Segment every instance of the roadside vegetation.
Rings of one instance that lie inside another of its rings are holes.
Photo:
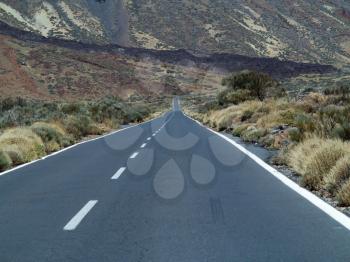
[[[229,77],[223,80],[223,85],[227,88],[219,93],[215,101],[208,103],[201,104],[193,115],[204,123],[220,131],[226,131],[240,137],[245,141],[259,144],[269,148],[280,149],[279,154],[271,160],[274,165],[286,165],[293,169],[300,178],[301,185],[312,190],[316,190],[325,196],[335,198],[340,206],[350,206],[350,86],[340,84],[326,89],[321,92],[306,92],[302,95],[297,97],[290,95],[280,86],[278,82],[263,74],[252,72],[243,72]]]
[[[121,125],[139,122],[147,118],[160,109],[162,105],[157,102],[149,103],[142,101],[131,103],[127,103],[116,97],[111,97],[97,101],[67,102],[51,102],[28,100],[20,98],[8,98],[0,101],[0,171],[40,158],[50,153],[61,149],[71,145],[87,137],[102,134],[118,128]]]

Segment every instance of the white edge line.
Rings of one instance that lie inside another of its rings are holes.
[[[8,170],[4,171],[0,173],[0,176],[2,176],[17,170],[33,164],[42,160],[44,160],[50,157],[54,156],[63,152],[71,149],[80,145],[98,140],[115,134],[122,131],[138,126],[145,124],[160,118],[164,116],[167,113],[164,113],[164,114],[158,117],[139,124],[130,126],[119,130],[114,131],[108,134],[100,136],[99,137],[84,141],[77,143],[65,148],[48,155],[45,156],[39,159],[20,165]]]
[[[300,186],[296,183],[287,177],[265,162],[263,160],[234,141],[223,135],[205,126],[198,121],[184,114],[188,118],[194,121],[201,126],[205,128],[211,132],[221,137],[230,143],[245,154],[279,180],[284,184],[307,200],[317,207],[332,218],[342,225],[347,229],[350,230],[350,218],[324,201],[323,200],[306,189]]]
[[[98,202],[97,200],[90,200],[73,218],[69,221],[63,229],[63,230],[67,231],[71,231],[75,230],[84,218]]]
[[[115,180],[119,178],[126,169],[125,167],[121,167],[111,178],[113,180]]]

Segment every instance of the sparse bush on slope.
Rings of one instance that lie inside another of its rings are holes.
[[[66,119],[65,119],[63,123],[68,133],[72,135],[75,139],[79,139],[85,136],[90,135],[97,135],[101,133],[101,131],[93,122],[90,117],[86,116],[70,116]]]
[[[236,73],[231,74],[230,76],[222,80],[222,85],[228,88],[218,96],[219,102],[223,104],[228,103],[233,103],[235,104],[249,99],[258,99],[261,101],[268,97],[279,97],[284,94],[284,90],[279,87],[279,83],[270,76],[264,73],[247,71],[246,72]]]
[[[96,101],[66,103],[25,100],[21,98],[0,100],[0,133],[0,150],[1,154],[0,165],[0,169],[6,169],[14,165],[18,165],[41,157],[47,154],[68,146],[80,140],[84,137],[91,135],[98,135],[117,127],[121,124],[141,121],[153,112],[147,105],[129,105],[118,98],[110,97]],[[152,109],[157,108],[157,105],[152,105]]]

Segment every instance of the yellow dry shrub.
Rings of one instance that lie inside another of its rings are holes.
[[[12,152],[13,156],[15,154],[19,156],[23,157],[23,162],[27,162],[41,157],[45,155],[45,147],[40,137],[35,134],[31,129],[27,128],[17,127],[19,128],[14,128],[6,130],[4,132],[0,137],[0,151],[2,148],[7,149]]]
[[[339,190],[344,183],[350,178],[350,154],[347,154],[336,162],[336,163],[332,168],[328,174],[324,177],[325,189],[326,189],[333,194],[338,190]]]
[[[239,123],[241,119],[241,118],[245,111],[250,111],[255,112],[258,108],[262,106],[263,103],[259,101],[247,101],[237,105],[233,105],[227,108],[220,110],[210,112],[205,118],[204,116],[204,122],[208,123],[211,126],[215,127],[219,129],[231,128],[235,123]]]
[[[315,150],[319,148],[322,142],[321,138],[315,137],[310,137],[297,145],[290,149],[286,157],[288,165],[293,168],[294,171],[301,175],[305,174],[306,170],[306,159],[312,155],[315,151]]]
[[[290,151],[288,157],[288,162],[291,167],[300,174],[302,175],[302,184],[313,189],[319,189],[322,185],[325,177],[336,164],[338,160],[350,153],[350,145],[340,140],[332,139],[323,139],[314,137],[305,140]]]
[[[339,205],[344,206],[350,206],[350,180],[347,180],[346,183],[344,183],[339,191],[336,196],[337,200],[339,201]]]

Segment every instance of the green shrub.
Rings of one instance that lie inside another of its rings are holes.
[[[348,84],[343,84],[332,87],[327,88],[322,92],[326,95],[339,95],[345,97],[350,95],[350,83],[346,83]]]
[[[300,142],[302,139],[302,134],[299,129],[300,128],[295,127],[293,128],[289,128],[288,131],[288,135],[291,141],[296,142]]]
[[[295,118],[297,113],[293,109],[290,109],[286,110],[280,111],[280,117],[283,122],[280,124],[284,123],[283,124],[293,125]]]
[[[254,129],[250,130],[248,129],[242,133],[242,139],[247,142],[258,142],[258,140],[267,134],[267,130],[265,129]]]
[[[66,103],[68,104],[63,104],[61,109],[63,113],[72,115],[73,114],[78,114],[81,110],[83,106],[82,104],[78,103]]]
[[[24,99],[20,97],[16,97],[18,98],[6,98],[1,101],[0,102],[0,111],[7,111],[12,109],[17,106],[18,107],[23,107],[27,105],[27,101]]]
[[[236,105],[245,101],[252,100],[255,98],[250,95],[250,91],[248,90],[234,90],[226,89],[218,94],[217,98],[218,102],[219,105],[224,106],[228,105],[229,104],[234,104]]]
[[[145,117],[149,115],[150,113],[149,109],[145,106],[138,105],[131,108],[131,107],[127,109],[126,114],[126,116],[124,120],[125,123],[134,122],[138,122],[142,121]]]
[[[31,130],[39,136],[40,136],[42,140],[44,143],[55,142],[60,146],[64,146],[64,135],[65,137],[64,131],[57,126],[56,126],[52,124],[40,122],[37,122],[31,126]]]
[[[249,90],[250,96],[258,99],[262,102],[267,96],[273,97],[277,97],[281,95],[283,91],[279,86],[278,82],[268,75],[263,73],[246,71],[247,72],[242,72],[238,74],[234,73],[230,76],[223,79],[221,84],[225,86],[230,90],[235,90],[233,91],[242,90]]]
[[[98,135],[102,133],[102,130],[92,121],[90,117],[86,116],[82,115],[84,116],[72,116],[66,119],[64,122],[65,127],[67,132],[71,135],[77,140],[78,140],[85,136],[92,135]]]
[[[261,137],[258,141],[258,143],[266,147],[267,147],[271,148],[274,147],[275,139],[274,135],[270,134],[268,134],[266,135]]]
[[[311,116],[304,114],[299,114],[295,116],[294,123],[293,125],[297,127],[301,133],[309,132],[313,132],[315,129],[315,124],[313,119]],[[296,141],[298,141],[297,139]]]
[[[349,121],[350,117],[350,106],[343,107],[345,106],[328,105],[328,106],[319,110],[318,114],[317,129],[321,136],[330,137],[340,138],[345,140],[350,139],[350,125]]]
[[[0,171],[4,171],[8,169],[12,166],[12,162],[10,158],[6,152],[0,151]]]
[[[89,109],[91,117],[93,120],[99,123],[102,123],[106,121],[112,121],[118,123],[122,123],[124,118],[125,120],[126,114],[124,109],[126,106],[117,98],[107,98],[97,102],[89,103]]]
[[[234,129],[232,134],[235,136],[236,136],[240,137],[245,130],[250,126],[248,125],[240,125],[235,128]]]

